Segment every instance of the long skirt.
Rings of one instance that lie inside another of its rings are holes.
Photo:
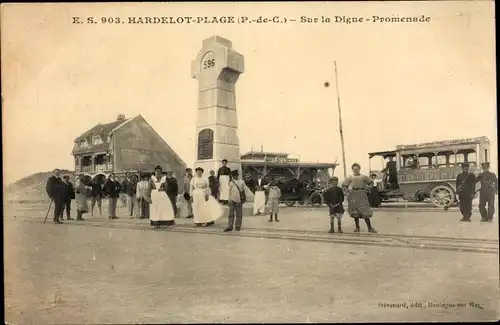
[[[348,197],[348,212],[351,217],[356,218],[368,218],[372,217],[373,213],[369,203],[369,201],[365,190],[353,190]]]
[[[262,213],[260,214],[265,214],[266,206],[266,201],[265,192],[263,191],[256,191],[255,194],[254,202],[253,207],[253,214]]]
[[[77,206],[76,209],[82,212],[88,212],[88,201],[86,195],[86,193],[76,193],[75,196]]]
[[[368,195],[371,208],[372,207],[379,207],[381,203],[380,193],[377,187],[376,186],[372,186]]]
[[[165,192],[154,190],[151,193],[151,198],[152,202],[150,205],[150,220],[152,226],[171,225],[175,224],[175,217],[173,207],[170,199]]]
[[[228,201],[229,199],[229,183],[230,179],[229,175],[221,175],[219,178],[219,195],[218,199],[221,201]]]
[[[192,205],[194,217],[194,224],[200,224],[212,222],[220,218],[223,214],[223,208],[212,196],[208,196],[208,201],[205,200],[205,196],[206,192],[202,189],[195,189],[192,193],[193,201]]]

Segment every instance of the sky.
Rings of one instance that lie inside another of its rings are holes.
[[[74,138],[98,123],[112,122],[120,113],[130,117],[141,114],[189,166],[194,163],[196,114],[198,84],[191,76],[191,65],[206,38],[216,35],[232,40],[234,49],[244,56],[245,68],[236,85],[240,148],[242,153],[251,149],[288,152],[304,161],[341,162],[342,157],[338,125],[338,112],[333,61],[337,62],[347,166],[357,161],[367,171],[369,152],[395,149],[396,145],[481,136],[491,139],[491,159],[495,171],[497,158],[494,3],[489,1],[446,2],[299,3],[195,3],[3,4],[1,12],[4,184],[34,173],[59,168],[74,169],[71,153]],[[194,24],[156,25],[104,24],[71,24],[72,16],[89,17],[170,16],[243,16],[253,17],[278,15],[290,18],[332,16],[430,16],[431,23],[302,24],[298,22],[282,24]],[[334,174],[343,175],[341,164]]]

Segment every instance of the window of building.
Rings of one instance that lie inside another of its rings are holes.
[[[93,136],[92,139],[92,144],[94,145],[98,145],[102,143],[102,140],[100,136]]]
[[[88,145],[88,143],[86,139],[85,139],[81,141],[80,144],[81,147],[87,147]]]

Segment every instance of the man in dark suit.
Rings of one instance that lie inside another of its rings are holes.
[[[212,169],[210,172],[210,176],[208,177],[210,190],[212,196],[216,199],[217,199],[218,191],[218,187],[217,178],[215,177],[215,173]]]
[[[173,208],[175,217],[176,215],[177,217],[177,210],[178,212],[177,205],[178,185],[178,183],[175,177],[173,177],[173,173],[172,171],[168,171],[166,177],[166,193],[169,198],[171,201]]]
[[[65,187],[63,181],[60,177],[60,170],[55,168],[54,173],[47,181],[46,186],[46,191],[49,197],[54,203],[54,211],[53,222],[56,224],[61,224],[60,217],[61,216],[64,204]]]
[[[117,202],[121,192],[121,185],[116,179],[114,173],[111,173],[103,188],[103,192],[108,198],[108,205],[109,219],[119,219],[116,215]]]
[[[67,220],[74,220],[70,217],[71,205],[71,200],[75,199],[75,192],[73,184],[69,181],[69,176],[65,175],[63,178],[63,182],[65,187],[64,190],[64,203],[63,207],[61,211],[61,220],[65,219],[64,218],[64,210],[66,210],[66,214]]]
[[[459,197],[459,201],[460,211],[463,217],[460,221],[469,222],[472,214],[472,204],[473,198],[475,191],[475,187],[477,182],[476,178],[474,174],[469,172],[469,164],[465,162],[462,166],[462,173],[459,174],[456,180],[456,191]]]
[[[92,198],[91,199],[91,216],[93,216],[93,213],[95,205],[97,204],[100,216],[102,216],[102,199],[104,195],[103,192],[103,185],[101,180],[96,177],[92,180],[91,187],[92,188],[91,193]]]
[[[494,216],[495,196],[498,192],[498,180],[495,174],[490,171],[490,162],[486,162],[482,164],[482,168],[483,172],[478,175],[477,180],[481,185],[479,196],[479,208],[482,222],[491,222]],[[486,210],[486,204],[488,204],[488,208]]]

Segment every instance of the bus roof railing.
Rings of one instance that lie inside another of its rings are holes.
[[[415,149],[419,149],[439,147],[444,147],[456,145],[467,144],[476,144],[485,142],[489,143],[489,139],[484,136],[480,137],[460,139],[438,141],[425,143],[406,145],[397,145],[396,148],[397,151],[402,150]]]

